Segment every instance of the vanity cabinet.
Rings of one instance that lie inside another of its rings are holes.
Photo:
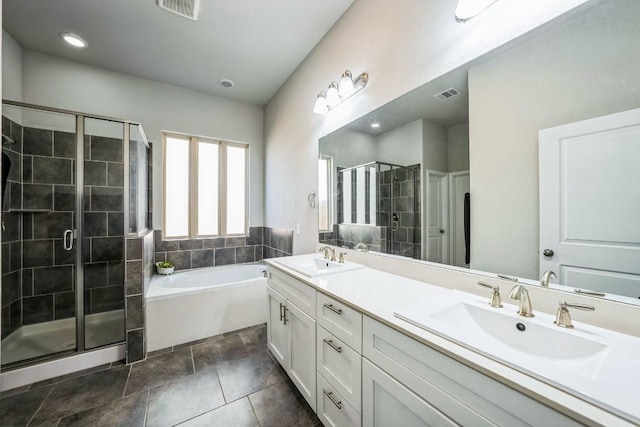
[[[318,406],[317,415],[326,427],[353,427],[361,425],[362,369],[362,358],[361,354],[362,338],[362,314],[357,311],[322,293],[317,293],[317,339],[316,343],[317,359],[317,385]]]
[[[431,425],[429,419],[438,419],[437,425],[447,425],[456,424],[474,426],[576,426],[581,425],[572,419],[433,349],[377,321],[365,316],[363,320],[363,394],[362,401],[364,425],[385,425],[384,420],[393,420],[397,412],[416,417],[427,425]],[[424,425],[416,421],[416,423],[394,423],[394,425]]]
[[[311,287],[277,270],[269,268],[268,273],[267,300],[268,317],[267,326],[267,346],[314,411],[316,411],[316,326],[315,317],[316,291]],[[305,309],[298,307],[299,302]]]

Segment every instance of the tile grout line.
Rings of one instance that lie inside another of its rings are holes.
[[[127,379],[125,383],[125,386],[122,393],[122,396],[124,399],[126,391],[128,386],[128,384],[131,374],[133,366],[134,365],[130,365],[129,367],[129,371],[127,377]]]
[[[49,392],[38,408],[34,413],[32,417],[29,420],[27,424],[27,427],[31,423],[38,413],[42,408],[47,400],[50,396],[54,389],[56,388],[57,384],[58,383],[54,384]]]
[[[249,396],[251,395],[247,395],[246,397],[251,407],[252,411],[253,414],[259,426],[263,426],[262,425],[258,417],[254,406]]]
[[[146,426],[148,417],[149,404],[150,396],[150,389],[151,391],[150,387],[147,391],[147,397],[145,407],[145,413],[143,423],[143,427]]]

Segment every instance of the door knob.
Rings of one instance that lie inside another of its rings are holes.
[[[551,249],[546,249],[543,251],[543,255],[546,257],[552,257],[554,255],[554,251]]]
[[[445,232],[445,230],[443,229],[441,229],[439,230],[441,234],[444,234]]]

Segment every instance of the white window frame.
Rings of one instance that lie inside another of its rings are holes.
[[[250,171],[249,167],[250,149],[249,144],[222,140],[213,138],[162,131],[162,170],[163,176],[162,185],[163,205],[162,234],[163,240],[176,240],[223,237],[247,236],[249,227],[249,215]],[[181,236],[166,236],[165,232],[166,228],[166,183],[167,175],[166,171],[167,159],[166,152],[167,138],[189,139],[189,193],[188,197],[189,203],[188,209],[189,235]],[[219,145],[218,184],[218,234],[206,235],[198,235],[198,145],[199,141]],[[237,147],[245,149],[245,177],[244,230],[240,233],[227,233],[227,147]]]
[[[333,157],[325,155],[319,155],[319,161],[324,159],[327,163],[327,180],[326,184],[327,188],[327,222],[328,228],[324,229],[320,227],[320,210],[318,213],[319,228],[319,232],[333,232],[333,226],[334,222],[333,213],[334,206],[333,199],[333,188],[334,178]],[[320,187],[320,182],[318,184]]]

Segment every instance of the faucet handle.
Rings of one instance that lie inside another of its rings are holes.
[[[477,284],[484,287],[489,288],[493,290],[493,293],[490,299],[490,306],[496,308],[502,308],[503,306],[501,302],[501,297],[499,291],[499,287],[497,286],[493,286],[487,283],[482,281],[478,281]]]
[[[339,255],[339,263],[343,263],[345,262],[344,257],[346,254],[347,256],[347,252],[340,252]]]
[[[557,326],[567,328],[574,328],[568,308],[573,308],[588,311],[594,311],[596,307],[589,305],[585,304],[573,303],[568,303],[564,301],[560,301],[555,321],[554,322]]]

